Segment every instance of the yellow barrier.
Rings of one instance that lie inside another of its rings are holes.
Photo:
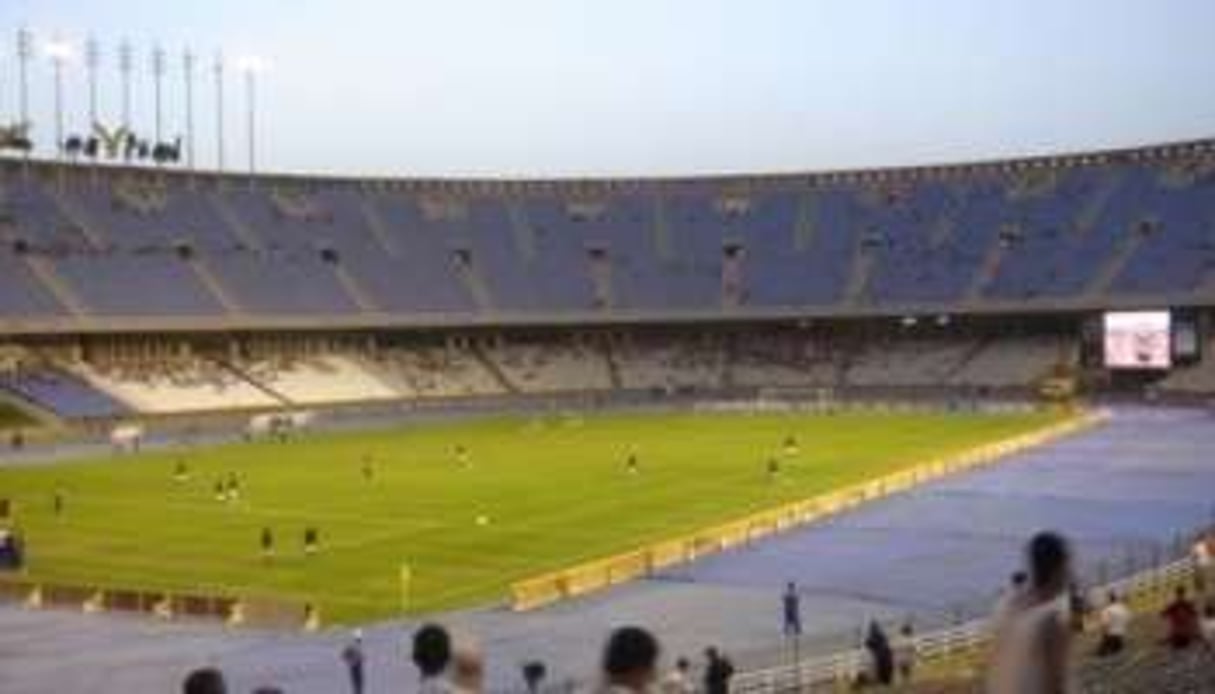
[[[650,574],[654,571],[738,546],[796,526],[817,521],[868,501],[896,494],[940,477],[990,464],[1011,454],[1044,444],[1096,424],[1105,418],[1101,414],[1085,413],[1037,431],[982,446],[948,457],[932,459],[908,469],[808,499],[794,502],[634,550],[519,581],[511,585],[512,609],[524,611],[588,593]]]
[[[17,574],[0,573],[0,601],[19,601],[29,608],[55,607],[77,609],[89,614],[108,612],[141,613],[167,619],[182,617],[219,620],[233,625],[244,624],[276,628],[297,628],[303,623],[302,610],[298,605],[269,599],[240,599],[228,596],[98,587],[39,581]]]

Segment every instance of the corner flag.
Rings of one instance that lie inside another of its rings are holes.
[[[412,577],[412,571],[411,566],[407,563],[402,563],[399,570],[401,610],[403,613],[408,612],[410,605],[410,597]]]

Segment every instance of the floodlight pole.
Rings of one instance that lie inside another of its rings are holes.
[[[28,28],[22,27],[17,31],[17,53],[19,69],[19,115],[21,124],[29,125],[28,82],[28,65],[33,53],[32,34]],[[25,153],[26,160],[30,155],[30,150],[26,148]]]
[[[88,37],[85,54],[88,82],[89,112],[89,126],[90,132],[98,120],[98,94],[97,73],[100,60],[100,55],[98,43],[94,37]]]
[[[151,63],[153,75],[154,97],[154,145],[160,145],[162,141],[162,85],[165,68],[165,55],[163,50],[159,45],[152,50]]]
[[[57,156],[61,161],[64,157],[65,152],[64,143],[64,122],[63,105],[62,72],[65,56],[61,48],[57,48],[52,54],[54,89],[55,126],[56,148]]]
[[[216,125],[217,147],[217,172],[222,174],[225,166],[224,155],[225,151],[224,130],[224,85],[223,62],[222,54],[217,53],[214,65],[214,76],[216,95]]]
[[[256,70],[257,66],[251,62],[244,68],[245,76],[247,128],[248,170],[251,184],[256,171]]]
[[[133,61],[131,43],[125,39],[119,46],[119,64],[122,92],[122,127],[129,133],[131,129],[131,73]]]
[[[184,54],[183,61],[186,119],[186,155],[187,167],[191,172],[194,168],[194,133],[193,110],[193,89],[194,55],[187,49]]]

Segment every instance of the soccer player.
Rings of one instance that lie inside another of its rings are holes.
[[[269,560],[273,558],[275,552],[274,545],[274,537],[270,527],[263,527],[260,540],[262,556],[264,560]]]
[[[374,468],[372,458],[370,454],[364,454],[362,457],[361,473],[364,481],[370,483],[374,477]]]
[[[57,486],[53,493],[53,510],[55,516],[61,516],[65,508],[65,494],[62,487]]]
[[[800,449],[796,436],[791,434],[785,437],[783,444],[783,450],[786,456],[792,456],[798,454]]]
[[[454,452],[457,463],[462,467],[469,467],[470,461],[470,455],[468,450],[461,444],[457,444],[454,449]]]
[[[639,458],[636,452],[635,452],[630,452],[626,460],[626,471],[631,475],[640,475]]]
[[[230,472],[228,477],[226,491],[226,498],[229,502],[238,500],[241,492],[239,477],[234,472]]]
[[[182,483],[188,480],[189,476],[188,468],[184,460],[178,458],[174,471],[174,480],[179,483]]]
[[[767,473],[769,482],[776,482],[780,475],[781,469],[779,460],[774,457],[767,460]]]
[[[315,555],[319,550],[319,532],[315,527],[309,526],[304,531],[304,551],[307,556]]]
[[[227,500],[227,491],[222,479],[217,479],[214,486],[214,490],[216,501],[223,502]]]

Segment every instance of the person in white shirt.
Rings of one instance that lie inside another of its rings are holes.
[[[676,662],[675,668],[664,677],[660,685],[662,694],[693,694],[696,688],[690,674],[690,663],[688,659],[681,657]]]
[[[1215,599],[1206,603],[1200,623],[1200,630],[1203,638],[1210,648],[1215,648]]]
[[[1115,592],[1111,592],[1108,599],[1108,603],[1101,611],[1099,617],[1101,636],[1096,653],[1099,656],[1108,656],[1118,654],[1124,650],[1128,631],[1132,618],[1131,611]]]
[[[1210,544],[1207,537],[1201,535],[1193,545],[1191,552],[1194,568],[1194,577],[1195,587],[1198,592],[1205,592],[1207,585],[1212,579],[1212,560]]]

